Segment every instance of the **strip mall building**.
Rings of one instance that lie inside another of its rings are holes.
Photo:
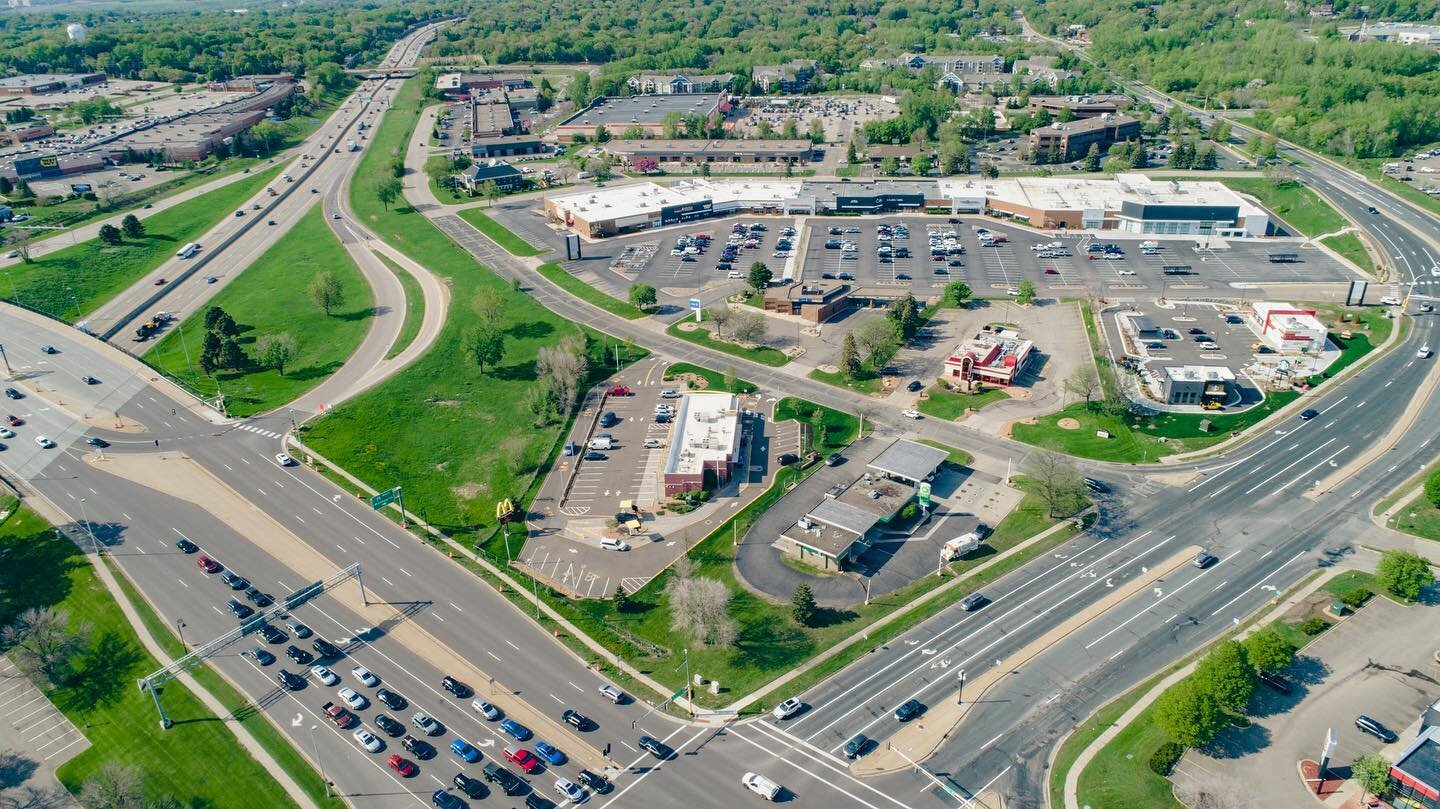
[[[548,216],[589,237],[605,237],[706,218],[747,212],[801,214],[832,212],[878,213],[935,210],[951,213],[987,214],[1047,229],[1118,230],[1140,234],[1211,235],[1231,237],[1264,236],[1274,231],[1267,213],[1257,204],[1217,182],[1154,181],[1142,174],[1121,174],[1112,179],[1032,178],[855,181],[843,183],[823,180],[748,179],[742,180],[692,179],[665,186],[647,182],[547,196],[543,203]]]

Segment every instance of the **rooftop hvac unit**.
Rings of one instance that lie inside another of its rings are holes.
[[[809,530],[813,525],[808,518],[802,517],[797,524],[802,530]]]

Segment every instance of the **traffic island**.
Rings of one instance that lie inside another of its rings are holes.
[[[1150,568],[1146,573],[1108,592],[1106,596],[1061,623],[998,665],[967,681],[973,698],[960,704],[948,702],[932,705],[922,717],[905,726],[872,755],[858,760],[850,768],[854,775],[861,777],[898,773],[910,769],[929,758],[955,734],[972,706],[982,701],[986,693],[1012,671],[1027,663],[1053,645],[1135,594],[1147,589],[1177,569],[1191,562],[1202,548],[1190,546],[1175,553],[1161,564]]]

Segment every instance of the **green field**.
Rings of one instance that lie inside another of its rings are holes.
[[[958,466],[969,466],[973,461],[973,457],[969,452],[943,444],[939,442],[928,439],[915,439],[920,443],[940,449],[947,452],[947,461]]]
[[[988,388],[977,394],[969,394],[950,391],[947,386],[938,383],[931,386],[928,391],[928,398],[918,400],[917,409],[926,415],[952,421],[963,417],[968,409],[979,410],[991,404],[1011,398],[1000,388]]]
[[[724,373],[688,363],[681,362],[667,366],[662,378],[667,382],[676,379],[683,374],[693,374],[704,378],[708,384],[707,390],[726,390]],[[729,392],[736,393],[752,393],[758,388],[755,384],[742,379],[736,378]]]
[[[540,265],[538,270],[541,275],[571,295],[610,313],[626,319],[635,320],[646,316],[645,312],[627,302],[613,297],[593,287],[571,274],[557,263],[550,262]]]
[[[704,347],[773,367],[778,367],[787,364],[791,358],[786,354],[778,349],[768,346],[749,347],[728,341],[715,339],[708,330],[702,328],[692,329],[681,329],[680,324],[686,322],[693,322],[693,318],[687,318],[670,325],[666,330],[667,334]],[[706,319],[702,312],[702,321]]]
[[[1431,540],[1440,541],[1440,509],[1426,499],[1422,493],[1408,502],[1388,520],[1388,526],[1396,530]]]
[[[403,352],[417,337],[423,321],[425,302],[419,281],[409,272],[378,252],[375,256],[397,277],[404,291],[406,303],[406,309],[403,323],[400,332],[386,355],[387,360]]]
[[[1323,239],[1323,244],[1350,261],[1367,273],[1373,275],[1375,270],[1373,259],[1357,235],[1348,233]]]
[[[856,417],[794,397],[784,397],[776,403],[772,417],[774,421],[783,421],[792,420],[803,421],[814,425],[818,414],[826,429],[824,441],[817,441],[813,449],[823,455],[843,449],[856,439],[859,423]]]
[[[7,561],[7,574],[0,578],[0,623],[8,624],[25,608],[51,607],[68,613],[72,626],[89,626],[90,643],[74,662],[75,672],[63,686],[47,690],[51,700],[88,738],[92,746],[59,768],[57,776],[72,793],[105,764],[113,762],[134,768],[142,775],[149,799],[172,798],[181,805],[226,808],[294,805],[274,778],[239,745],[232,733],[179,682],[164,687],[164,706],[176,725],[169,731],[161,730],[151,698],[134,687],[136,680],[160,667],[146,651],[85,558],[73,543],[60,537],[34,513],[22,508],[0,526],[0,547]],[[216,778],[216,762],[223,762],[225,778]],[[243,791],[230,788],[244,783]]]
[[[568,334],[587,337],[591,384],[613,371],[614,342],[552,313],[477,262],[409,206],[399,205],[386,210],[373,193],[378,182],[389,177],[391,149],[403,150],[418,115],[419,82],[411,80],[400,89],[395,104],[372,136],[374,141],[361,160],[352,185],[351,203],[358,217],[380,237],[443,278],[451,291],[447,322],[432,349],[405,370],[309,424],[304,431],[305,442],[378,490],[404,483],[408,508],[439,529],[465,540],[490,533],[496,525],[495,504],[504,497],[520,498],[551,461],[565,417],[539,427],[526,399],[538,388],[534,361],[540,347],[553,345]],[[461,333],[478,322],[473,303],[480,289],[493,290],[504,304],[496,327],[504,334],[504,356],[497,367],[484,370],[460,357]],[[406,424],[406,440],[378,440],[375,430],[377,424]],[[629,363],[645,352],[626,346],[621,360]]]
[[[228,412],[239,417],[267,411],[294,400],[336,371],[359,345],[372,322],[374,298],[369,286],[326,222],[321,207],[315,206],[263,256],[221,290],[210,303],[227,311],[241,327],[240,344],[253,358],[258,337],[288,332],[298,343],[298,352],[282,376],[274,369],[257,367],[241,371],[218,373],[218,388],[223,391]],[[204,331],[204,311],[187,318],[182,328],[170,331],[146,358],[155,366],[208,396],[216,394],[217,380],[187,368],[186,351],[192,361],[197,358]],[[325,271],[334,272],[341,282],[345,304],[329,316],[309,300],[306,291],[311,279]]]
[[[845,388],[869,395],[876,395],[883,391],[883,379],[878,375],[852,379],[847,377],[843,372],[825,372],[815,368],[807,376],[811,379],[835,386]]]
[[[96,239],[56,251],[31,262],[15,264],[8,268],[4,292],[17,295],[20,302],[58,318],[75,321],[97,308],[167,260],[184,244],[197,239],[238,208],[275,178],[281,169],[277,167],[243,179],[142,219],[147,234],[136,240],[127,240],[119,246],[106,246]]]
[[[457,211],[458,215],[514,256],[529,257],[538,255],[544,251],[535,247],[476,207]]]
[[[1253,196],[1302,235],[1313,237],[1342,230],[1350,223],[1312,190],[1298,182],[1274,183],[1264,178],[1245,178],[1223,177],[1218,179],[1233,190]]]

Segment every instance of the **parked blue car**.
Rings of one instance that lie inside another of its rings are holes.
[[[547,742],[541,741],[534,745],[536,754],[543,758],[552,765],[561,765],[565,763],[566,759],[565,754]]]
[[[480,756],[480,752],[473,746],[461,738],[456,738],[451,745],[452,752],[458,757],[469,763],[473,763],[479,760]]]
[[[503,732],[515,739],[521,741],[528,740],[532,735],[531,731],[527,728],[519,723],[511,719],[506,719],[500,723],[500,727]]]

